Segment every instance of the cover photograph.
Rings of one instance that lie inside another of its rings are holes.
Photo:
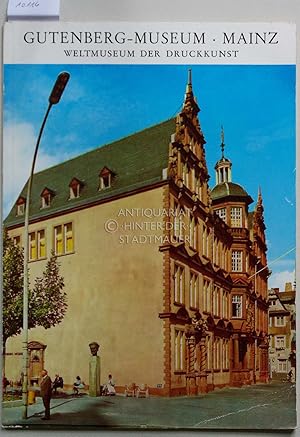
[[[12,429],[222,430],[290,430],[296,428],[296,335],[295,222],[296,134],[295,130],[296,72],[295,25],[280,23],[69,23],[14,22],[4,25],[3,106],[3,270],[2,293],[2,427]]]

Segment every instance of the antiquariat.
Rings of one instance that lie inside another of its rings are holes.
[[[209,176],[205,156],[205,140],[198,118],[199,108],[193,93],[190,72],[182,109],[176,117],[105,146],[96,149],[36,174],[33,184],[29,238],[30,280],[41,274],[52,251],[57,255],[68,298],[68,310],[62,323],[50,329],[36,328],[29,331],[29,384],[38,384],[41,368],[46,367],[50,375],[63,374],[65,384],[72,386],[76,374],[87,383],[89,379],[89,344],[96,341],[100,344],[99,355],[101,359],[101,385],[105,382],[109,373],[115,376],[117,392],[123,392],[126,384],[148,384],[151,394],[167,396],[204,393],[219,387],[268,382],[268,327],[267,280],[269,273],[267,266],[263,199],[260,189],[255,201],[237,181],[232,180],[232,162],[226,157],[223,131],[221,137],[220,160],[215,164],[216,185],[208,187]],[[178,214],[155,214],[146,220],[165,224],[150,226],[146,233],[152,237],[146,244],[120,244],[120,236],[125,234],[138,239],[146,232],[137,225],[130,229],[128,222],[146,222],[142,214],[130,218],[119,211],[133,211],[137,208],[141,211],[178,211]],[[5,221],[5,226],[16,244],[23,245],[25,186]],[[7,340],[6,359],[6,375],[9,380],[18,380],[22,369],[22,338],[17,336]]]

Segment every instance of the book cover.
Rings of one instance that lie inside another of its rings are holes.
[[[99,429],[288,430],[296,427],[295,228],[295,26],[283,23],[35,23],[6,23],[4,37],[4,82],[3,299],[3,400],[2,423],[5,428],[50,429],[95,428]]]

